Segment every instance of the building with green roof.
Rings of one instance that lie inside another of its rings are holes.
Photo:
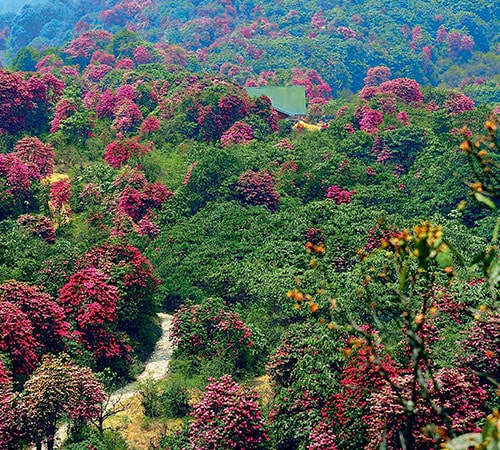
[[[297,85],[291,86],[275,86],[253,87],[247,87],[245,88],[249,96],[254,97],[266,96],[271,100],[273,108],[279,113],[282,118],[287,117],[304,116],[306,112],[305,87]]]

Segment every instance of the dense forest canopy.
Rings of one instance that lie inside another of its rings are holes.
[[[62,423],[69,423],[68,449],[320,449],[466,449],[472,441],[485,448],[498,437],[500,344],[499,335],[499,106],[498,6],[493,2],[394,2],[251,1],[195,2],[57,0],[32,2],[0,16],[0,45],[4,67],[0,72],[0,450],[13,450],[32,445],[53,447],[55,432]],[[173,314],[170,337],[175,346],[168,379],[141,385],[143,435],[160,428],[150,443],[132,444],[118,430],[105,400],[109,393],[137,377],[161,333],[157,312]],[[304,85],[307,101],[306,117],[282,119],[268,97],[249,97],[245,86]]]
[[[73,0],[69,2],[55,1],[26,4],[18,13],[0,16],[1,35],[0,44],[6,63],[20,60],[18,52],[26,53],[25,48],[41,53],[54,46],[60,46],[84,32],[96,28],[116,33],[125,27],[157,45],[179,46],[177,51],[191,70],[209,69],[227,75],[240,84],[293,83],[303,84],[312,71],[331,88],[318,93],[320,97],[343,95],[361,89],[367,68],[385,64],[397,76],[408,76],[422,83],[458,87],[461,83],[472,84],[478,79],[490,79],[498,74],[498,27],[499,7],[493,2],[461,2],[435,1],[430,9],[427,2],[335,2],[309,1],[306,6],[297,1],[276,2],[242,1],[173,3],[154,0],[88,1]],[[498,102],[498,91],[489,94]]]

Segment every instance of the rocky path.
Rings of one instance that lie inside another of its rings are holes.
[[[144,370],[137,378],[137,380],[128,384],[110,395],[107,404],[107,409],[118,409],[122,406],[125,406],[127,401],[133,397],[139,392],[141,383],[147,380],[153,380],[157,381],[165,378],[168,371],[168,364],[171,358],[173,349],[169,337],[172,319],[172,316],[164,313],[158,313],[161,323],[162,333],[150,357],[146,363]],[[55,447],[60,448],[67,436],[67,425],[64,425],[59,428],[55,438]]]

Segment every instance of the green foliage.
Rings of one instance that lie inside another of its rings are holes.
[[[106,430],[101,434],[96,430],[90,426],[85,426],[76,433],[71,433],[63,447],[68,450],[87,450],[91,448],[98,450],[127,450],[128,446],[125,440],[117,430]]]
[[[168,418],[178,418],[186,416],[189,412],[191,408],[188,402],[189,398],[189,394],[187,389],[182,380],[179,380],[173,377],[167,381],[160,396],[160,400],[162,408],[162,415]]]

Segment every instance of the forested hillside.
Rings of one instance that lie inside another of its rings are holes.
[[[1,15],[5,68],[0,70],[0,450],[47,444],[50,450],[58,426],[69,423],[68,449],[323,449],[467,449],[471,442],[491,450],[499,435],[500,328],[499,315],[499,107],[497,13],[494,3],[474,2],[384,5],[376,2],[307,2],[307,8],[293,1],[271,2],[180,3],[76,1],[27,5],[17,14]],[[160,429],[150,443],[140,447],[125,440],[119,421],[107,418],[106,396],[138,375],[160,334],[158,311],[173,314],[171,338],[176,347],[167,380],[142,386],[143,432]],[[294,119],[281,120],[269,97],[249,98],[245,85],[305,85],[308,122],[318,123],[317,131],[294,125]]]
[[[137,33],[160,49],[170,48],[171,58],[192,70],[212,70],[228,76],[240,84],[258,85],[281,83],[305,84],[311,96],[328,99],[332,96],[347,95],[360,89],[367,69],[381,64],[389,67],[396,77],[410,77],[421,83],[451,87],[468,86],[475,99],[499,101],[498,87],[491,83],[493,76],[499,76],[498,47],[500,43],[498,33],[500,10],[496,2],[454,1],[445,0],[433,1],[431,9],[426,1],[389,3],[370,1],[340,2],[308,1],[306,5],[298,1],[229,0],[222,2],[199,1],[193,2],[166,2],[155,0],[130,1],[81,0],[63,1],[31,1],[16,14],[10,13],[0,16],[0,45],[5,61],[22,70],[32,70],[34,61],[55,46],[64,46],[66,42],[86,31],[96,28],[115,33],[124,27]]]

